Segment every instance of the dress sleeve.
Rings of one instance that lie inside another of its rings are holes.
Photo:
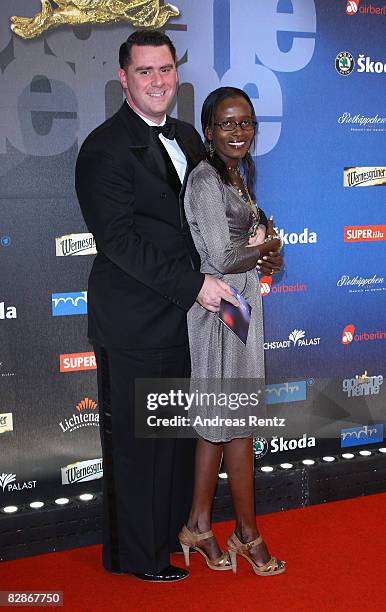
[[[190,176],[185,197],[185,208],[187,219],[191,228],[193,238],[199,251],[203,248],[212,266],[221,274],[239,273],[248,271],[256,267],[260,254],[258,247],[235,246],[231,241],[226,213],[226,195],[224,186],[216,173],[203,167],[195,170]]]

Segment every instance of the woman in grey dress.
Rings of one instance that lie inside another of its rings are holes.
[[[193,385],[208,379],[225,380],[239,378],[264,380],[263,318],[259,280],[256,268],[264,264],[270,253],[275,254],[276,267],[272,267],[271,272],[280,271],[281,259],[277,255],[281,242],[273,235],[271,226],[267,236],[267,218],[256,206],[254,194],[254,164],[248,149],[254,142],[256,121],[253,106],[249,98],[242,90],[227,87],[214,90],[205,101],[201,114],[202,127],[209,150],[206,157],[192,172],[188,180],[185,198],[185,209],[194,242],[201,258],[201,272],[220,278],[241,293],[252,308],[250,323],[246,345],[222,323],[216,313],[210,312],[195,303],[188,314],[188,323]],[[190,546],[203,555],[209,568],[219,570],[236,569],[236,555],[240,554],[249,561],[257,575],[275,575],[285,571],[285,563],[270,555],[257,529],[254,509],[253,430],[247,419],[228,425],[218,425],[214,417],[230,416],[229,409],[216,406],[189,414],[200,437],[197,444],[194,495],[190,516],[179,537],[188,565]],[[236,518],[235,532],[228,539],[228,553],[222,553],[210,529],[212,503],[222,456],[225,462]]]

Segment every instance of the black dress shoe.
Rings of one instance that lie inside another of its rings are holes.
[[[189,576],[189,572],[184,569],[170,565],[162,570],[155,573],[133,573],[132,575],[141,580],[151,582],[173,582],[181,580]]]

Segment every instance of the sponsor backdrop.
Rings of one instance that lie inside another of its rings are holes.
[[[174,114],[199,126],[200,107],[208,92],[221,85],[234,85],[245,89],[253,100],[260,125],[255,152],[258,171],[257,195],[267,215],[272,214],[284,243],[285,269],[279,277],[260,279],[264,306],[268,415],[288,424],[256,440],[256,461],[277,463],[285,459],[339,452],[341,448],[384,442],[384,388],[386,334],[385,283],[386,111],[383,103],[386,79],[385,26],[385,2],[331,0],[175,0],[181,14],[165,26],[177,46],[181,85]],[[99,490],[102,465],[99,446],[95,359],[86,335],[87,280],[96,246],[82,220],[74,190],[74,166],[79,146],[89,132],[118,108],[123,96],[116,75],[118,46],[132,30],[127,24],[76,27],[66,26],[28,41],[13,35],[9,27],[10,15],[31,16],[41,9],[38,0],[3,0],[0,9],[0,250],[1,272],[0,297],[0,506],[54,495]]]

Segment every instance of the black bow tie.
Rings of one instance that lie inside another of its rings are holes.
[[[176,127],[175,129],[175,123],[170,122],[166,122],[163,126],[152,126],[152,132],[158,135],[161,134],[165,137],[170,140],[174,140],[175,136]]]

